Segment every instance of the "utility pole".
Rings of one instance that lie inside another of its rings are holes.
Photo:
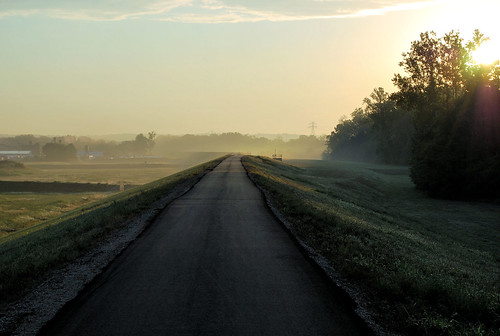
[[[311,135],[314,136],[315,136],[315,130],[317,126],[318,125],[314,122],[310,122],[312,123],[309,123],[309,127],[311,130]]]

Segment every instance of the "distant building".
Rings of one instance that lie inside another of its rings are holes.
[[[101,159],[104,158],[104,153],[102,152],[91,151],[83,150],[79,150],[77,153],[78,158],[82,159],[87,160]]]
[[[34,156],[32,152],[33,151],[0,151],[0,161],[11,160],[23,160],[27,158],[33,158]]]

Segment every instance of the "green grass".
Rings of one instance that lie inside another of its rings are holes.
[[[293,223],[292,231],[309,245],[326,257],[339,272],[363,293],[366,303],[380,321],[394,332],[418,335],[494,335],[500,326],[500,249],[499,204],[460,202],[430,199],[417,192],[410,181],[407,167],[379,166],[344,162],[312,161],[289,161],[294,166],[259,157],[244,157],[246,166],[257,182],[268,191],[280,210]]]
[[[45,194],[25,193],[21,194],[9,193],[0,194],[0,213],[2,214],[0,218],[0,238],[17,231],[25,229],[38,224],[46,220],[58,217],[74,209],[110,196],[110,193],[87,193],[65,194]]]
[[[82,255],[122,227],[126,220],[136,217],[143,211],[150,208],[152,203],[159,199],[179,184],[193,179],[203,172],[216,166],[224,158],[219,158],[133,189],[128,190],[70,211],[61,216],[13,233],[0,239],[0,307],[19,297],[51,271],[60,267]]]

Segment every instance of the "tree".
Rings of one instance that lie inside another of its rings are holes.
[[[396,106],[395,102],[383,88],[380,87],[373,90],[369,97],[363,100],[365,107],[365,112],[372,121],[372,129],[377,142],[377,147],[376,152],[378,160],[387,164],[408,164],[409,160],[410,146],[413,129],[410,114],[405,110]]]
[[[327,138],[327,149],[325,153],[326,157],[339,160],[349,160],[371,162],[376,161],[376,143],[374,138],[374,134],[372,130],[372,121],[362,108],[357,108],[351,114],[351,119],[342,119],[336,126],[334,130]]]
[[[124,141],[120,143],[117,147],[118,152],[123,155],[127,155],[131,156],[140,155],[151,154],[152,149],[155,144],[156,133],[153,131],[148,133],[148,138],[142,133],[138,134],[133,141]]]
[[[400,64],[408,75],[395,74],[393,81],[400,91],[393,95],[399,106],[412,112],[414,129],[410,166],[411,177],[416,186],[434,196],[447,197],[481,197],[490,186],[488,180],[498,181],[491,173],[490,166],[497,166],[499,142],[495,140],[486,146],[486,138],[477,136],[478,132],[485,132],[474,127],[481,115],[488,114],[497,122],[495,132],[500,132],[500,109],[498,83],[498,63],[486,66],[474,63],[471,53],[487,39],[476,29],[472,40],[465,44],[459,34],[452,31],[439,39],[434,32],[421,33],[419,40],[412,43],[410,52],[403,53],[403,60]],[[488,179],[480,177],[488,175]],[[500,190],[499,184],[495,190]]]
[[[499,60],[488,65],[475,63],[471,55],[485,43],[490,39],[476,29],[473,35],[472,40],[467,43],[466,47],[468,54],[467,63],[467,67],[465,75],[465,80],[470,91],[478,86],[485,85],[492,85],[498,88],[500,87],[500,62]]]
[[[410,114],[403,109],[396,106],[395,102],[383,88],[379,87],[374,89],[370,96],[363,100],[364,108],[357,108],[351,115],[351,119],[342,119],[327,139],[327,150],[324,157],[336,159],[375,162],[381,162],[389,164],[408,164],[410,147],[410,141],[413,130]]]
[[[155,143],[155,139],[157,135],[155,131],[152,131],[148,133],[147,144],[148,151],[150,155],[152,154],[152,150],[156,142]]]
[[[147,138],[142,134],[144,133],[141,133],[137,135],[134,142],[133,141],[134,152],[138,154],[146,154],[146,153],[148,149],[148,138]]]
[[[42,147],[42,151],[48,161],[66,161],[75,160],[77,152],[75,146],[72,144],[67,144],[67,145],[60,143],[55,143],[51,142],[46,144]]]

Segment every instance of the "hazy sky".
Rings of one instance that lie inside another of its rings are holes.
[[[349,115],[375,87],[383,86],[387,91],[394,91],[391,80],[405,51],[421,32],[434,29],[439,35],[457,28],[467,40],[476,27],[492,38],[490,43],[500,55],[499,0],[439,0],[423,1],[397,0],[128,0],[0,0],[0,134],[91,135],[155,131],[161,134],[172,134],[220,132],[309,134],[309,123],[316,122],[316,134],[329,134],[342,115]]]

